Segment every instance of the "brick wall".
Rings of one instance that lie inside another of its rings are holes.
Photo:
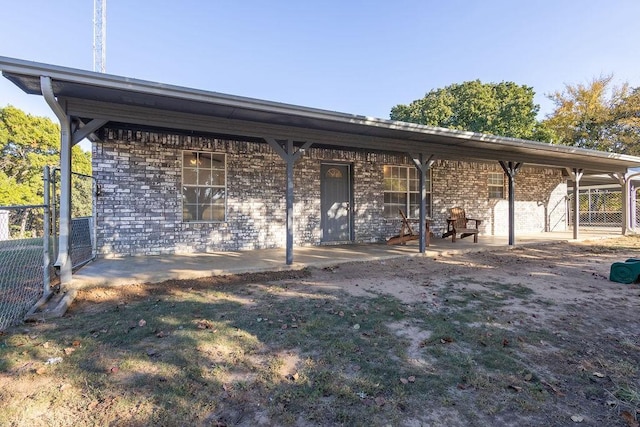
[[[490,173],[504,173],[499,163],[472,163],[453,161],[437,161],[432,168],[434,227],[442,229],[446,227],[447,210],[453,206],[464,207],[467,216],[482,219],[481,230],[483,234],[503,236],[508,234],[508,203],[507,196],[508,188],[506,178],[504,189],[505,199],[490,199],[488,192],[488,177]],[[566,229],[565,210],[566,182],[559,169],[528,167],[524,165],[516,175],[515,207],[516,233],[534,233],[546,231],[562,231]],[[545,228],[545,218],[547,218],[547,228]]]
[[[105,130],[102,136],[103,142],[93,144],[93,172],[100,187],[97,207],[98,250],[103,256],[118,255],[144,255],[283,247],[285,243],[285,163],[267,144],[137,131]],[[353,224],[355,240],[359,242],[379,242],[398,232],[399,220],[383,218],[383,165],[411,165],[406,155],[356,152],[310,148],[306,151],[294,168],[294,241],[296,245],[313,245],[321,243],[320,210],[320,166],[323,161],[351,164],[353,179]],[[483,234],[506,234],[506,200],[488,200],[487,177],[488,172],[501,172],[499,165],[443,161],[437,161],[433,168],[433,212],[435,235],[441,233],[446,223],[447,208],[458,205],[466,208],[468,214],[486,219],[482,227]],[[226,153],[227,183],[227,221],[215,223],[182,223],[181,180],[182,149]],[[564,198],[566,187],[559,171],[555,170],[524,167],[517,176],[517,231],[544,231],[544,206],[548,207],[552,225],[564,227]]]

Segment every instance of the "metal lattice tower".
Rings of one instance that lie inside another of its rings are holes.
[[[104,73],[106,64],[106,0],[94,0],[94,15],[93,22],[94,26],[93,37],[93,70],[95,71]]]

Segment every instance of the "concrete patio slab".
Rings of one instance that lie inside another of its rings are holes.
[[[380,260],[410,256],[423,256],[418,251],[417,242],[413,241],[404,246],[388,246],[384,244],[361,244],[294,247],[294,263],[289,266],[285,264],[285,249],[271,249],[231,252],[145,256],[99,259],[83,267],[74,274],[71,287],[76,288],[100,286],[118,286],[137,283],[156,283],[172,279],[192,279],[206,276],[276,271],[298,270],[309,267],[321,268],[349,262]],[[424,256],[433,257],[475,251],[482,251],[508,247],[507,237],[491,236],[480,236],[480,242],[475,245],[471,239],[458,240],[453,244],[450,239],[433,239]],[[572,231],[518,236],[515,247],[572,240]],[[581,241],[621,236],[619,230],[607,230],[591,230],[581,233]]]

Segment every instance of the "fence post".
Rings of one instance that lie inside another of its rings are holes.
[[[91,227],[92,235],[91,234],[92,242],[92,259],[95,259],[97,256],[97,210],[98,188],[97,181],[95,177],[91,177],[92,181],[92,229]]]
[[[49,166],[44,166],[44,202],[43,247],[43,297],[48,297],[51,292],[50,287],[50,275],[49,271],[50,261],[49,247],[50,227],[50,171]]]
[[[9,210],[0,210],[0,241],[10,240],[10,227]]]
[[[57,223],[57,212],[56,208],[57,198],[57,188],[56,173],[58,170],[58,168],[54,168],[50,175],[52,190],[53,200],[51,204],[51,216],[52,220],[51,224],[52,228],[53,246],[52,244],[53,252],[53,257],[57,259],[58,253],[58,243],[57,238],[58,234]]]

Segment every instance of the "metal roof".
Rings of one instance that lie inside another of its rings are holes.
[[[585,173],[624,172],[631,167],[640,167],[640,157],[617,154],[538,142],[441,128],[330,111],[188,88],[5,57],[0,57],[0,69],[3,75],[27,93],[41,95],[40,75],[52,78],[54,94],[70,116],[86,119],[100,119],[133,125],[258,138],[292,139],[296,141],[309,141],[318,145],[338,148],[432,154],[437,159],[476,161],[510,161],[531,164],[584,169]]]

